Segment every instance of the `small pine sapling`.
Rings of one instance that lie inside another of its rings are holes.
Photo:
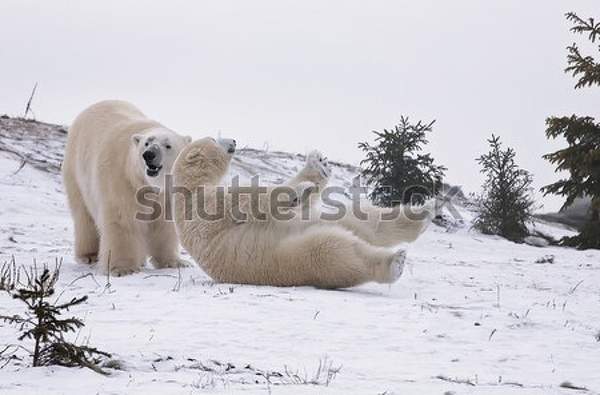
[[[483,187],[483,193],[478,199],[478,212],[473,227],[485,234],[499,235],[514,242],[521,242],[529,234],[527,225],[532,219],[532,213],[534,202],[531,193],[532,178],[529,172],[520,168],[515,162],[515,151],[511,147],[503,150],[499,137],[493,136],[488,140],[491,150],[476,160],[482,167],[481,171],[486,177]]]
[[[26,311],[24,315],[0,316],[0,320],[16,326],[20,333],[18,337],[19,341],[30,340],[34,343],[30,350],[19,345],[18,349],[27,350],[32,359],[33,367],[56,365],[70,367],[85,367],[101,374],[108,374],[98,366],[104,356],[109,358],[110,354],[86,345],[77,345],[66,340],[65,335],[71,332],[75,332],[83,327],[84,323],[77,317],[61,318],[62,314],[68,311],[72,307],[79,305],[87,300],[87,296],[78,297],[64,303],[58,303],[58,299],[53,302],[49,300],[55,293],[55,286],[58,280],[61,266],[57,265],[52,272],[45,265],[40,274],[36,266],[28,270],[24,269],[26,281],[24,285],[20,286],[8,287],[6,290],[13,298],[22,302],[26,305]],[[13,267],[9,272],[15,271]]]
[[[399,124],[392,129],[385,129],[381,132],[373,131],[376,136],[374,146],[364,141],[357,145],[366,154],[366,158],[361,161],[362,174],[367,182],[372,188],[369,197],[376,205],[388,207],[400,203],[423,203],[425,199],[435,196],[437,191],[441,188],[444,174],[447,169],[443,166],[435,164],[432,156],[428,153],[422,153],[423,149],[428,142],[426,134],[432,131],[434,121],[425,124],[420,121],[415,124],[410,122],[408,117],[402,116]]]

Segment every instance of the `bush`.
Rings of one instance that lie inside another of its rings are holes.
[[[369,197],[375,204],[388,207],[398,203],[422,203],[427,198],[434,196],[441,187],[444,174],[447,169],[443,166],[434,164],[434,160],[430,154],[421,153],[427,142],[426,133],[431,132],[434,122],[424,123],[420,121],[415,124],[411,124],[408,117],[401,116],[400,124],[389,130],[385,129],[381,132],[374,131],[376,145],[371,145],[366,142],[359,143],[358,147],[366,153],[366,158],[361,161],[362,173],[368,183],[372,188]]]
[[[527,223],[532,221],[532,211],[534,202],[531,196],[531,189],[532,177],[527,171],[519,168],[515,162],[515,151],[511,147],[503,150],[499,137],[493,136],[488,140],[490,147],[490,152],[479,157],[477,161],[482,167],[481,172],[487,176],[483,186],[483,193],[478,199],[478,213],[474,222],[474,228],[485,234],[499,235],[515,242],[521,242],[528,234]]]

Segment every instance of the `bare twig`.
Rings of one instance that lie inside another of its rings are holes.
[[[586,387],[574,385],[573,383],[567,381],[560,383],[559,387],[569,389],[581,391],[588,391],[588,389]]]
[[[9,344],[4,347],[4,349],[0,350],[0,369],[1,369],[8,365],[11,361],[18,360],[22,360],[17,354],[17,352],[20,348],[20,346],[12,344]]]
[[[245,382],[243,375],[251,375],[254,377],[261,377],[267,385],[304,385],[327,386],[332,382],[340,371],[343,366],[334,366],[332,362],[326,357],[321,359],[315,372],[310,376],[304,371],[293,370],[284,365],[283,371],[273,370],[264,370],[258,369],[249,364],[245,365],[238,365],[228,362],[222,362],[215,360],[210,360],[203,362],[189,357],[187,360],[194,363],[187,365],[178,365],[174,368],[177,371],[181,369],[192,369],[204,372],[220,379],[227,378],[227,381],[238,382]],[[152,362],[158,363],[164,361],[172,360],[174,358],[169,357],[156,359]]]
[[[19,282],[20,277],[21,273],[21,268],[17,267],[14,256],[12,256],[10,261],[3,263],[0,267],[0,290],[10,291],[14,289]]]
[[[19,173],[25,166],[27,163],[26,159],[25,158],[21,158],[21,162],[19,166],[13,173],[13,175],[15,175]]]
[[[180,290],[182,281],[181,272],[181,267],[179,264],[177,267],[178,274],[177,276],[177,280],[172,290],[173,292],[177,292]]]
[[[111,268],[111,250],[108,251],[107,264],[106,283],[102,292],[103,295],[106,292],[111,293],[111,282],[110,278]]]
[[[501,285],[497,284],[497,302],[495,307],[500,308],[500,286]]]
[[[572,295],[583,282],[585,280],[582,280],[578,282],[569,292],[570,295]]]
[[[34,114],[31,106],[32,102],[33,99],[37,89],[38,83],[36,82],[34,86],[30,96],[27,102],[25,112],[23,118],[26,119],[28,114],[31,113],[33,114],[33,118],[35,119],[35,114]]]
[[[69,287],[71,286],[80,280],[90,277],[95,283],[98,287],[102,287],[96,279],[93,273],[90,272],[90,273],[85,274],[80,276],[76,278],[66,286]]]
[[[470,379],[452,378],[442,375],[439,375],[434,378],[444,381],[457,384],[465,384],[471,386],[476,386],[476,384],[472,381]]]

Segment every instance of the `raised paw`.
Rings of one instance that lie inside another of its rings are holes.
[[[314,183],[307,181],[298,184],[295,189],[296,191],[296,195],[291,203],[291,207],[303,206],[309,202],[311,195],[315,193],[319,189]]]
[[[307,155],[306,164],[306,168],[312,168],[317,170],[323,178],[327,179],[331,174],[331,168],[327,158],[323,156],[321,152],[317,150],[313,150]]]

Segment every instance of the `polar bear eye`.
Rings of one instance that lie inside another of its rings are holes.
[[[172,148],[171,145],[168,144],[164,147],[168,150]]]
[[[148,147],[149,145],[148,141],[147,143],[146,141],[145,146]]]

